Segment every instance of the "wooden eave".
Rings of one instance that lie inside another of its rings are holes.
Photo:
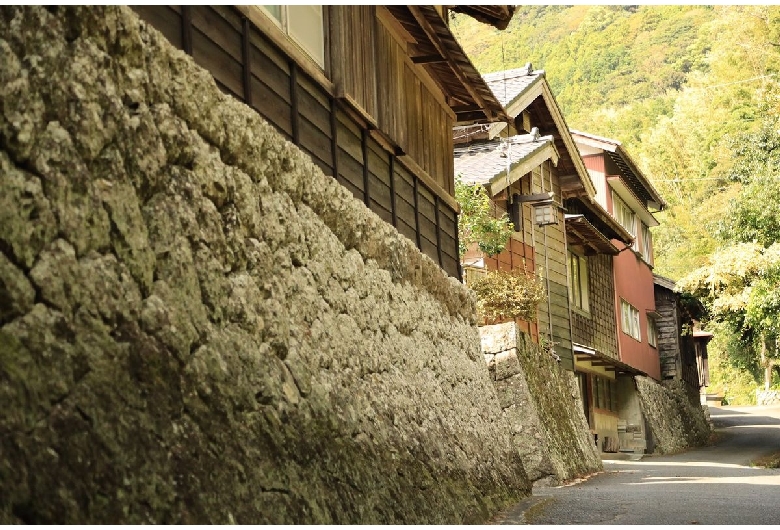
[[[653,208],[657,211],[665,209],[667,204],[652,184],[638,168],[635,162],[618,141],[578,131],[571,130],[573,134],[579,138],[582,143],[603,150],[621,171],[621,175],[631,188],[634,194],[644,201],[647,209]]]
[[[658,211],[663,210],[666,206],[665,202],[658,192],[650,182],[638,169],[633,161],[626,151],[619,145],[615,152],[606,151],[608,155],[612,160],[620,169],[624,177],[631,185],[635,194],[639,195],[648,208],[652,208]]]
[[[446,22],[436,10],[434,6],[419,6],[387,5],[387,9],[414,41],[409,46],[408,53],[414,62],[416,58],[419,64],[428,72],[446,96],[450,107],[456,115],[456,124],[467,124],[478,122],[508,120],[506,113],[453,35]]]
[[[512,119],[518,116],[524,111],[528,111],[532,116],[531,122],[537,126],[541,135],[552,135],[555,139],[556,148],[561,155],[561,162],[558,169],[562,195],[564,199],[584,195],[590,198],[595,197],[596,191],[593,183],[571,135],[567,124],[544,75],[540,75],[537,79],[516,96],[507,106],[507,112]]]
[[[658,286],[666,289],[672,292],[676,292],[676,283],[672,280],[663,276],[657,274],[653,274],[654,284]]]
[[[453,6],[445,6],[450,10],[470,16],[479,21],[490,25],[500,30],[506,29],[515,11],[515,6],[505,5],[492,6],[490,5],[455,5]]]
[[[635,376],[636,375],[649,376],[645,372],[602,353],[594,349],[574,343],[573,346],[573,352],[576,360],[582,363],[589,362],[591,366],[603,367],[608,371],[614,371],[616,376],[625,375]]]
[[[610,241],[610,240],[585,218],[584,214],[565,214],[565,225],[567,241],[568,245],[578,245],[583,247],[586,255],[601,254],[616,255],[620,252]]]
[[[559,161],[559,155],[553,143],[551,142],[545,142],[536,149],[521,160],[511,165],[508,180],[504,173],[500,173],[492,178],[485,186],[489,196],[494,198],[502,191],[516,182],[549,159],[555,166]]]
[[[632,186],[621,176],[607,176],[607,182],[611,189],[615,191],[618,195],[635,214],[649,227],[659,226],[659,222],[646,207],[646,203],[636,195]]]
[[[574,197],[566,201],[567,207],[577,210],[584,215],[595,228],[610,239],[618,240],[628,246],[632,245],[634,241],[633,236],[611,215],[594,199],[590,199],[585,197]]]

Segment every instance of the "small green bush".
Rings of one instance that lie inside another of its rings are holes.
[[[479,315],[489,321],[498,321],[518,318],[530,321],[535,320],[537,307],[539,303],[545,299],[545,290],[543,282],[535,276],[527,274],[519,269],[512,271],[490,271],[484,276],[474,281],[470,286],[477,296],[477,310]]]

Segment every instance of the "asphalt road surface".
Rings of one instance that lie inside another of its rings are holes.
[[[500,524],[752,524],[780,525],[780,470],[750,467],[751,462],[764,455],[780,452],[780,406],[768,407],[736,407],[710,408],[717,436],[715,445],[671,456],[646,456],[639,461],[623,460],[604,460],[604,471],[584,481],[567,486],[535,488],[532,496],[495,518],[493,522]]]

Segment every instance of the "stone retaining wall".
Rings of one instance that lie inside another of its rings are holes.
[[[697,394],[688,391],[686,384],[682,381],[672,380],[660,383],[648,377],[637,376],[635,379],[642,406],[642,411],[651,430],[654,452],[662,454],[678,452],[687,448],[706,445],[709,441],[711,432],[711,425]]]
[[[373,214],[243,104],[221,93],[208,74],[123,7],[70,8],[2,7],[0,14],[0,317],[0,523],[479,523],[531,490],[480,352],[472,296],[397,232]]]
[[[526,472],[531,480],[553,485],[603,469],[600,458],[589,432],[576,379],[573,373],[563,369],[551,355],[532,342],[529,336],[519,330],[514,322],[480,327],[482,349],[498,394],[499,402],[510,427],[516,445],[522,454]]]
[[[757,405],[776,405],[780,404],[780,390],[756,390],[756,399]]]

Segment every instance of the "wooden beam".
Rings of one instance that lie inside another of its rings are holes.
[[[414,64],[425,64],[446,62],[445,58],[441,56],[436,54],[437,55],[430,55],[416,56],[410,58]]]
[[[436,228],[436,233],[437,255],[440,268],[443,267],[442,249],[441,236],[440,213],[440,207],[441,203],[438,195],[434,195],[435,222]]]
[[[181,36],[182,40],[182,48],[184,52],[191,56],[192,56],[193,52],[192,29],[192,6],[181,6],[182,28],[181,26],[182,32]]]
[[[290,77],[290,89],[291,111],[291,118],[292,140],[295,145],[300,145],[300,120],[298,94],[298,68],[295,62],[291,60],[289,61]]]
[[[452,59],[445,46],[432,26],[423,13],[419,6],[411,5],[408,8],[413,16],[440,55],[446,58],[446,62],[464,88],[483,110],[486,117],[490,119],[495,117],[492,111],[487,108],[487,104],[479,93],[475,89],[462,71],[457,63]]]
[[[457,114],[471,112],[480,110],[479,106],[475,105],[455,105],[451,107],[453,111]]]
[[[241,22],[242,26],[241,31],[243,69],[242,74],[244,97],[244,101],[247,105],[252,106],[251,76],[251,60],[249,34],[250,32],[250,23],[248,18],[244,15],[242,15]]]
[[[391,202],[391,208],[392,222],[393,226],[397,228],[398,224],[397,207],[397,202],[395,182],[395,157],[393,153],[389,153],[389,178]]]
[[[361,143],[363,162],[363,166],[364,204],[370,208],[370,192],[369,185],[370,181],[369,174],[369,165],[367,141],[368,131],[365,129],[361,129]]]

